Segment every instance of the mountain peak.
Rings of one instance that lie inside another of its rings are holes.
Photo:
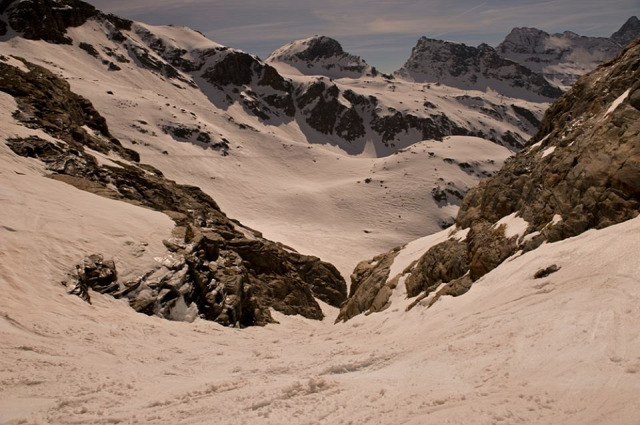
[[[466,90],[474,90],[487,91],[491,89],[503,95],[535,99],[544,98],[548,99],[558,97],[562,91],[547,82],[543,77],[510,60],[501,58],[495,48],[483,43],[477,47],[468,46],[464,44],[421,37],[413,49],[410,57],[400,70],[396,71],[396,75],[411,81],[429,83],[442,83],[446,85]]]
[[[619,30],[612,34],[611,39],[622,47],[623,47],[630,43],[634,39],[640,35],[640,20],[636,16],[632,16],[625,22]]]
[[[344,54],[345,53],[342,47],[338,41],[329,37],[316,35],[305,40],[307,47],[304,51],[298,53],[298,57],[305,60],[316,60]]]
[[[619,52],[621,47],[640,34],[640,29],[635,27],[634,21],[630,19],[611,39],[604,37],[589,37],[580,35],[570,31],[551,34],[535,28],[514,28],[507,36],[504,41],[497,46],[497,50],[501,56],[516,62],[536,72],[544,74],[546,79],[562,88],[567,89],[582,75],[593,69],[599,64],[614,57]]]
[[[319,35],[291,42],[276,50],[265,61],[276,67],[280,65],[282,72],[287,73],[295,72],[305,75],[323,75],[331,78],[354,77],[365,75],[374,75],[378,72],[359,57],[345,52],[338,41],[330,37]]]

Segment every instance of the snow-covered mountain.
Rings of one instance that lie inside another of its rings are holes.
[[[187,28],[151,26],[103,14],[83,3],[57,3],[43,0],[34,3],[46,21],[63,22],[54,32],[40,21],[25,1],[5,5],[0,18],[9,25],[0,43],[1,60],[5,65],[29,72],[25,64],[14,56],[47,70],[68,83],[70,91],[87,99],[108,125],[109,132],[119,143],[173,182],[200,187],[229,216],[305,254],[313,254],[336,265],[343,275],[348,275],[357,260],[451,223],[465,192],[498,169],[511,152],[498,144],[466,134],[484,135],[517,148],[533,130],[546,105],[514,99],[502,104],[497,98],[479,98],[448,87],[419,87],[403,82],[396,84],[381,77],[330,81],[326,77],[284,76],[252,55],[220,45]],[[3,138],[24,137],[14,124],[3,126]],[[94,251],[89,249],[73,258],[65,257],[66,270]],[[348,141],[336,134],[347,135],[363,127],[366,133]],[[2,160],[11,162],[15,153],[5,149]],[[98,156],[111,165],[107,151]],[[110,258],[114,251],[95,250]],[[7,111],[18,109],[7,99]],[[118,267],[120,276],[130,274]],[[83,158],[95,155],[84,151]]]
[[[603,37],[587,37],[568,31],[562,33],[550,34],[535,28],[514,28],[501,44],[497,48],[498,53],[502,56],[523,65],[537,73],[542,73],[547,80],[566,90],[582,75],[592,70],[601,63],[614,57],[632,40],[640,36],[640,23],[634,15],[621,28],[609,38]]]
[[[273,66],[281,72],[287,74],[298,72],[303,75],[320,75],[332,78],[348,78],[371,77],[378,75],[376,69],[369,65],[359,57],[345,52],[339,42],[329,37],[316,35],[305,39],[293,41],[276,50],[264,61]]]
[[[640,58],[640,40],[635,40],[615,60],[605,64],[581,79],[547,111],[538,133],[530,142],[527,148],[508,160],[496,175],[482,182],[465,196],[454,228],[421,239],[359,264],[353,275],[349,301],[343,305],[339,319],[346,320],[361,313],[378,311],[388,308],[393,293],[398,292],[413,300],[410,307],[420,304],[430,306],[444,295],[462,296],[474,285],[482,284],[483,276],[525,252],[534,251],[542,245],[573,237],[591,229],[599,229],[632,219],[640,215],[640,70],[637,66]],[[551,264],[536,274],[535,278],[542,278],[557,271],[562,265]]]
[[[452,125],[426,126],[420,108],[467,131],[528,134],[512,113],[534,121],[547,106],[483,92],[374,77],[329,79],[321,76],[285,75],[251,55],[215,43],[187,28],[150,26],[102,14],[80,1],[25,0],[0,2],[0,108],[0,370],[0,423],[237,423],[241,424],[376,423],[492,423],[635,424],[639,410],[640,337],[637,331],[640,234],[638,183],[638,43],[617,61],[597,70],[550,109],[536,138],[498,174],[462,200],[466,190],[496,172],[513,152],[489,140],[453,134]],[[349,309],[363,299],[363,311],[382,311],[334,325],[344,288],[336,269],[305,252],[332,261],[345,277],[358,261],[423,235],[429,235],[356,267]],[[355,109],[368,135],[350,142],[337,136],[329,112]],[[434,279],[444,281],[468,267],[470,272],[433,292]],[[377,129],[389,136],[387,147],[376,138],[375,117],[386,118]],[[419,140],[424,128],[438,129],[440,139]],[[458,227],[436,232],[454,218],[462,203]],[[220,325],[264,324],[273,320],[281,324],[237,329]],[[464,297],[447,297],[469,290],[468,276],[479,277]],[[426,296],[416,304],[403,288]],[[356,294],[373,292],[372,303]]]
[[[461,43],[450,42],[422,37],[412,51],[410,57],[400,70],[394,72],[398,77],[421,83],[431,83],[442,84],[465,90],[493,91],[508,97],[516,97],[538,101],[553,99],[561,95],[561,90],[547,82],[542,75],[531,70],[515,62],[501,57],[496,50],[486,44],[482,44],[477,47],[468,46]]]
[[[610,39],[615,42],[621,47],[625,47],[633,40],[640,36],[640,20],[636,16],[632,16],[626,21],[620,29],[611,35]]]

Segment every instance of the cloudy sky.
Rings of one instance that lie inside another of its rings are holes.
[[[631,16],[640,14],[640,0],[489,0],[485,1],[459,0],[174,0],[87,0],[101,10],[146,23],[184,25],[198,30],[214,41],[255,54],[264,59],[275,49],[288,42],[317,34],[330,36],[338,40],[348,52],[362,56],[369,63],[386,72],[399,68],[408,57],[412,48],[420,36],[456,41],[474,45],[484,42],[494,46],[500,43],[513,27],[534,27],[550,32],[572,31],[582,35],[609,36]]]

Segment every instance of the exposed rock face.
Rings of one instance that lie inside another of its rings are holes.
[[[539,133],[531,140],[529,148],[506,163],[502,171],[470,192],[465,199],[457,220],[459,226],[468,227],[479,220],[485,220],[492,223],[504,216],[517,211],[531,225],[528,232],[539,231],[557,214],[562,216],[562,221],[545,230],[546,239],[553,241],[576,235],[590,228],[602,228],[634,217],[638,214],[639,188],[636,177],[640,171],[640,147],[638,111],[631,100],[640,88],[638,62],[640,55],[640,43],[635,42],[614,61],[604,64],[588,76],[578,81],[573,88],[547,111]]]
[[[338,41],[325,36],[314,36],[309,38],[292,42],[276,50],[265,61],[273,65],[281,63],[291,66],[304,75],[321,75],[333,78],[372,76],[378,75],[377,70],[369,65],[359,57],[346,53]]]
[[[367,312],[367,314],[384,310],[389,306],[389,299],[397,284],[397,280],[389,282],[389,278],[390,268],[399,249],[398,248],[377,256],[370,261],[363,261],[358,264],[351,276],[351,286],[348,300],[342,306],[335,323],[342,321],[346,321],[359,314]]]
[[[473,189],[465,196],[456,221],[457,229],[469,229],[464,243],[448,240],[432,247],[423,255],[406,279],[408,296],[422,294],[413,305],[432,292],[441,284],[446,284],[435,296],[431,304],[441,295],[462,295],[476,281],[520,250],[527,251],[535,249],[544,242],[553,242],[577,235],[589,229],[606,227],[636,217],[640,212],[640,40],[635,40],[614,60],[606,63],[582,78],[546,112],[539,132],[530,142],[528,148],[507,161],[502,170]],[[352,298],[362,295],[361,304],[371,303],[385,284],[371,284],[365,279],[356,279],[352,284],[350,298],[344,306],[349,306]],[[508,226],[515,220],[523,220],[522,230],[514,231]],[[555,271],[551,266],[548,271],[540,271],[541,275]]]
[[[562,33],[550,34],[535,28],[514,28],[501,44],[497,48],[498,53],[502,56],[525,66],[538,73],[542,73],[546,79],[564,89],[568,89],[582,75],[592,70],[601,63],[614,57],[632,40],[640,35],[640,23],[636,17],[632,17],[610,38],[581,36],[569,31]]]
[[[242,104],[251,112],[264,120],[268,120],[281,114],[291,118],[296,112],[292,96],[293,88],[291,83],[278,74],[274,68],[261,62],[256,57],[243,52],[224,50],[209,55],[209,62],[203,67],[200,75],[203,80],[225,91],[229,85],[229,98]],[[245,92],[240,92],[237,87],[248,87]]]
[[[467,46],[463,44],[430,39],[422,37],[413,49],[410,57],[401,69],[395,72],[398,76],[419,82],[441,83],[463,89],[486,90],[490,88],[506,96],[554,99],[562,94],[561,90],[547,82],[542,75],[536,73],[525,67],[510,60],[502,58],[495,49],[485,44],[475,47]]]
[[[334,267],[314,257],[304,256],[273,242],[263,239],[260,234],[227,218],[212,199],[196,187],[180,185],[163,177],[162,173],[150,166],[136,163],[139,159],[136,152],[122,147],[117,139],[111,136],[106,122],[87,100],[71,92],[68,83],[41,67],[25,62],[30,73],[0,62],[0,90],[14,96],[19,107],[13,116],[29,128],[40,128],[61,142],[55,142],[36,137],[11,139],[6,142],[16,154],[41,160],[54,178],[100,195],[165,212],[176,222],[175,235],[164,243],[171,252],[158,267],[133,282],[102,282],[101,273],[112,266],[97,258],[78,278],[87,287],[129,298],[130,305],[138,311],[170,318],[192,318],[196,314],[225,325],[263,325],[273,321],[269,312],[270,307],[288,314],[299,314],[317,320],[323,316],[314,296],[338,307],[346,296],[346,284]],[[113,161],[119,166],[101,165],[84,147],[121,158]],[[97,272],[98,281],[91,280]]]
[[[468,271],[469,263],[467,256],[467,248],[465,243],[455,240],[449,240],[436,246],[420,259],[410,276],[406,279],[405,283],[408,297],[418,296],[421,292],[435,289],[442,282],[448,282],[464,275]]]
[[[49,0],[33,0],[29,1],[3,0],[0,4],[0,14],[7,14],[9,23],[13,29],[22,34],[23,38],[34,40],[43,40],[54,43],[63,44],[71,44],[71,39],[65,35],[67,27],[76,27],[82,25],[91,17],[97,16],[99,12],[92,6],[79,0],[65,0],[65,3],[60,3]],[[43,22],[48,23],[43,26]]]
[[[617,43],[623,48],[640,35],[640,20],[636,16],[632,16],[626,21],[620,29],[611,35],[611,40]]]

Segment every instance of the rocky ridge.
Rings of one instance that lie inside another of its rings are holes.
[[[258,118],[265,126],[287,124],[299,126],[310,140],[325,139],[349,152],[361,152],[370,140],[378,146],[377,151],[385,156],[424,139],[440,139],[452,135],[471,135],[485,138],[514,150],[518,150],[535,130],[531,119],[538,121],[546,104],[528,104],[515,99],[511,102],[520,103],[513,108],[502,105],[498,100],[468,99],[464,96],[435,95],[420,85],[409,90],[415,98],[421,93],[425,93],[414,109],[397,102],[391,104],[384,100],[386,93],[380,92],[380,97],[362,89],[372,82],[390,92],[396,91],[396,84],[360,59],[343,51],[338,42],[327,37],[314,37],[303,42],[294,42],[297,51],[286,50],[283,56],[315,65],[307,71],[326,75],[325,65],[333,71],[340,69],[356,77],[357,84],[345,85],[319,75],[312,81],[301,81],[279,72],[275,58],[264,62],[255,56],[214,43],[195,31],[178,27],[165,27],[161,29],[105,14],[78,0],[71,2],[47,0],[34,0],[35,10],[41,10],[55,26],[44,25],[27,5],[33,3],[4,0],[0,19],[6,20],[9,28],[25,37],[79,48],[111,72],[124,72],[124,68],[141,67],[179,88],[194,88],[206,93],[210,101],[217,109],[224,110],[239,104],[247,115]],[[96,22],[108,41],[95,46],[84,40],[72,40],[67,29]],[[460,99],[458,104],[448,106],[444,114],[438,100],[433,96],[439,96],[448,101]],[[225,141],[211,139],[211,145],[226,153]]]
[[[610,39],[615,42],[621,47],[624,47],[640,35],[640,20],[636,16],[632,16],[626,21],[620,29],[611,35]]]
[[[395,75],[417,82],[439,83],[467,90],[475,90],[486,91],[491,88],[504,96],[554,99],[561,95],[562,91],[550,84],[539,74],[517,63],[501,57],[496,50],[486,44],[482,44],[477,47],[467,46],[463,44],[431,39],[422,36],[412,50],[410,57],[400,70],[396,71]]]
[[[582,75],[592,70],[601,63],[614,57],[631,41],[640,35],[640,23],[635,16],[630,18],[621,28],[609,38],[605,37],[593,37],[581,36],[570,31],[566,31],[562,33],[551,34],[535,28],[514,28],[496,49],[501,56],[516,62],[538,73],[542,73],[547,80],[566,90]]]
[[[616,59],[606,63],[582,78],[546,112],[538,133],[529,143],[527,148],[506,162],[502,170],[473,189],[465,196],[456,220],[456,228],[441,242],[432,246],[400,275],[405,285],[408,297],[418,296],[413,305],[430,296],[429,306],[443,295],[461,295],[468,291],[472,284],[513,255],[533,250],[545,242],[550,243],[581,234],[589,229],[599,229],[636,217],[640,211],[640,40],[635,40]],[[371,310],[375,298],[377,306],[389,301],[388,291],[383,292],[383,279],[369,280],[363,273],[354,273],[350,297],[341,309],[340,320],[346,320],[354,315]],[[357,267],[368,270],[367,275],[377,274],[383,276],[388,267],[375,259]],[[467,232],[464,238],[456,237],[457,232]]]
[[[315,297],[334,306],[339,306],[346,296],[346,284],[336,269],[314,257],[301,255],[290,248],[264,239],[261,234],[228,218],[211,198],[196,187],[177,184],[165,178],[160,171],[148,165],[139,163],[139,155],[134,151],[123,147],[110,133],[105,119],[99,114],[88,100],[72,92],[68,83],[44,68],[24,61],[27,71],[3,62],[0,62],[0,90],[14,97],[18,105],[13,118],[27,127],[41,129],[54,139],[48,140],[35,136],[4,141],[16,155],[34,158],[44,163],[52,178],[99,195],[163,212],[176,222],[173,237],[163,242],[168,250],[158,267],[131,282],[117,282],[115,266],[98,257],[89,257],[72,279],[81,286],[74,289],[82,296],[90,288],[129,300],[130,305],[138,311],[172,319],[188,320],[196,315],[227,325],[252,326],[274,322],[268,308],[273,308],[286,314],[300,314],[311,319],[322,319],[323,315]]]

